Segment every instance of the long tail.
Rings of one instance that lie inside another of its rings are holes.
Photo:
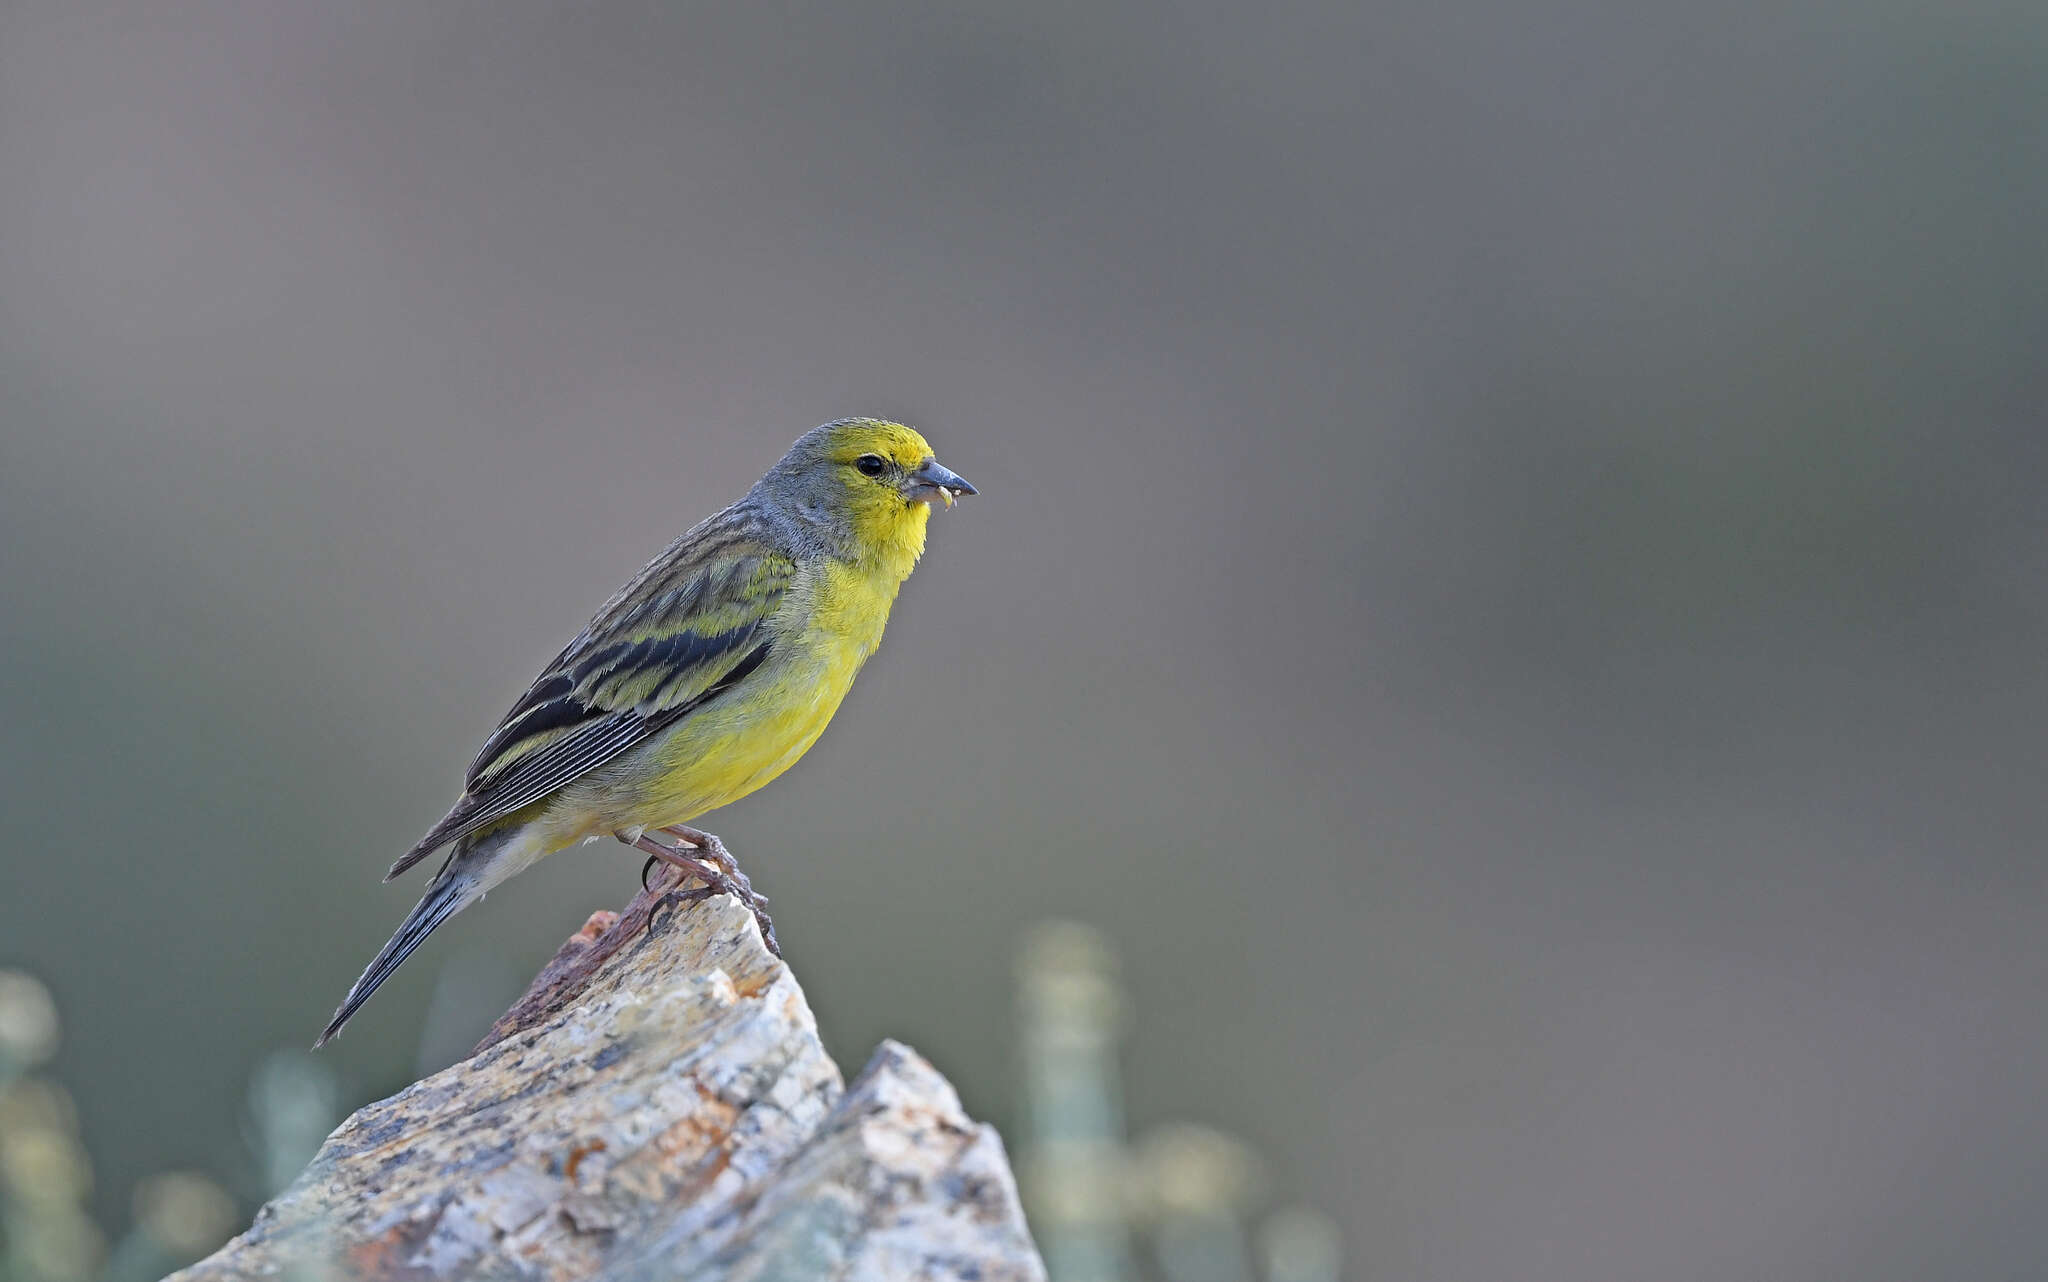
[[[342,1027],[413,952],[423,943],[429,934],[474,898],[474,882],[470,877],[457,874],[453,861],[439,873],[421,900],[357,980],[314,1045],[316,1049],[338,1034]]]

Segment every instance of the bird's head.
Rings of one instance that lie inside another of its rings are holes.
[[[934,505],[950,506],[958,496],[977,493],[976,487],[938,463],[923,435],[903,424],[873,419],[846,419],[821,426],[803,435],[761,483],[768,496],[852,556],[915,560],[922,550],[928,516]]]

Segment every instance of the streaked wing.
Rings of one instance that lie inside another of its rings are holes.
[[[502,720],[471,766],[459,804],[391,871],[394,876],[433,851],[545,796],[662,730],[738,683],[765,660],[771,640],[766,623],[781,602],[795,569],[789,558],[742,533],[742,513],[729,510],[687,534],[616,595],[584,631],[545,670]]]

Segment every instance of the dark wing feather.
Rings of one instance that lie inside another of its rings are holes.
[[[469,769],[464,795],[450,813],[391,869],[394,878],[433,851],[544,797],[669,726],[736,685],[766,660],[771,642],[768,621],[780,604],[795,570],[791,560],[744,533],[744,509],[733,509],[687,534],[625,587],[545,670],[502,720]]]

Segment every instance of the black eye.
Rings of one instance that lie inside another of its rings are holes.
[[[870,477],[879,477],[886,469],[886,463],[881,457],[871,454],[861,455],[855,462],[855,466],[863,474]]]

